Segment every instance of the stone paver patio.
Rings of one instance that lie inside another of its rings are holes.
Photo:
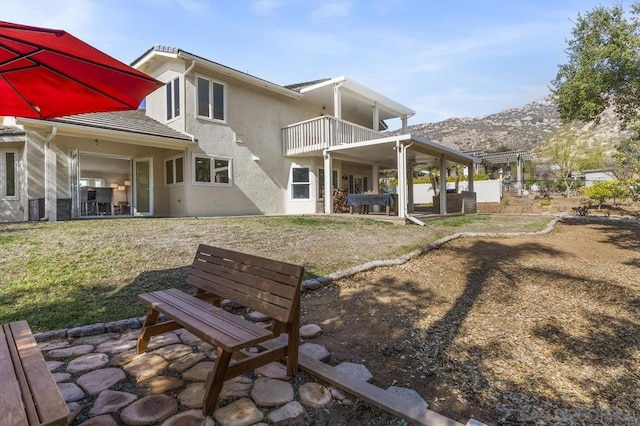
[[[287,377],[284,364],[275,363],[256,369],[252,375],[236,377],[224,383],[217,409],[211,417],[203,417],[202,410],[204,383],[215,362],[215,349],[186,330],[180,330],[153,337],[147,352],[136,356],[135,347],[140,321],[126,320],[127,328],[100,324],[53,332],[36,334],[38,345],[70,409],[70,425],[183,425],[188,424],[253,425],[257,424],[304,425],[308,417],[307,411],[321,409],[331,402],[348,405],[354,402],[341,392],[314,382],[301,384],[296,396],[293,385],[295,378]],[[324,346],[308,342],[300,345],[300,352],[319,360],[325,360],[331,355]],[[321,329],[314,325],[305,325],[301,333],[302,338],[309,340],[321,333]],[[363,365],[348,365],[345,374],[352,370],[366,381],[370,374]]]

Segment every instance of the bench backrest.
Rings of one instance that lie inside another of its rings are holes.
[[[304,271],[304,267],[270,259],[201,244],[198,249],[187,279],[188,283],[207,292],[212,293],[225,299],[229,299],[251,309],[262,313],[278,321],[285,323],[292,322],[294,311],[299,309],[300,288]]]

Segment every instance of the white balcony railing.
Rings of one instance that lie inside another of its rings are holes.
[[[359,142],[386,137],[382,133],[330,116],[320,117],[293,124],[282,129],[283,144],[285,156],[291,156],[319,151],[334,146]]]

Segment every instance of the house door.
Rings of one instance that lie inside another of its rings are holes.
[[[349,193],[354,194],[359,194],[363,193],[367,191],[368,181],[367,177],[359,175],[349,175]]]
[[[153,215],[153,163],[152,158],[141,158],[139,159],[134,159],[133,205],[133,214],[136,216],[149,216]]]
[[[77,149],[69,151],[69,185],[72,202],[72,217],[76,218],[80,216],[80,202],[79,179],[79,151],[80,150]]]

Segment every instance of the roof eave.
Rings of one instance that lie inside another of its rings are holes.
[[[179,51],[177,56],[192,61],[194,61],[200,65],[215,71],[229,76],[244,82],[261,87],[293,99],[299,99],[303,97],[300,93],[268,81],[217,63],[198,56],[182,50]]]
[[[131,143],[139,145],[146,145],[172,147],[184,147],[193,146],[196,142],[188,139],[174,138],[168,136],[154,135],[143,133],[99,127],[68,123],[57,121],[22,118],[18,118],[17,122],[25,126],[40,127],[50,128],[55,126],[58,130],[57,133],[61,135],[80,136],[98,135],[118,142],[127,143]]]

